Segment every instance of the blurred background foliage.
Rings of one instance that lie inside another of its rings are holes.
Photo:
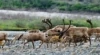
[[[50,10],[56,10],[54,9],[61,11],[72,11],[70,12],[75,11],[79,11],[94,12],[99,12],[100,14],[100,0],[0,0],[0,9],[4,9],[17,10],[32,10],[33,9],[45,11]]]

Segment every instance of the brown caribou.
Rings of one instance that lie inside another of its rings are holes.
[[[0,44],[2,45],[2,49],[3,48],[8,39],[7,38],[7,34],[5,33],[0,33],[0,41],[1,43]],[[5,41],[4,43],[2,42]]]

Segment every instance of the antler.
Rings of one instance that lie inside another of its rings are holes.
[[[91,25],[91,28],[93,28],[93,25],[90,19],[85,20]]]
[[[47,24],[48,25],[49,25],[46,20],[47,19],[43,19],[42,22]],[[44,25],[41,27],[45,28],[46,31],[47,29]]]
[[[67,32],[69,29],[71,25],[72,20],[69,20],[70,23],[69,26],[64,32]]]
[[[52,26],[51,19],[46,19],[49,24],[51,25],[49,27],[51,30]]]
[[[71,25],[72,20],[69,20],[70,23],[68,28],[64,31],[60,32],[59,38],[61,38],[64,34],[64,33],[68,31]]]
[[[50,19],[45,19],[43,20],[42,21],[42,22],[47,24],[49,27],[50,30],[52,28],[52,24]]]
[[[43,18],[42,22],[48,24],[45,18],[44,20]]]
[[[63,25],[63,30],[61,31],[64,31],[65,27],[65,23],[64,19],[62,19],[64,26]]]

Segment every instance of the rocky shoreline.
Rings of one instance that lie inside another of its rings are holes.
[[[97,42],[92,41],[92,45],[90,47],[89,43],[85,43],[84,45],[80,45],[79,47],[79,45],[75,47],[73,45],[70,47],[66,46],[68,47],[62,48],[64,47],[54,48],[55,45],[53,45],[53,48],[48,47],[50,48],[46,48],[46,46],[44,43],[43,45],[40,49],[34,49],[33,50],[32,45],[33,44],[29,43],[29,48],[26,44],[25,48],[23,48],[23,44],[19,43],[18,43],[11,45],[7,46],[7,45],[2,49],[0,49],[0,55],[100,55],[100,44],[97,40]],[[35,42],[35,44],[36,48],[38,47],[39,43],[39,41]]]

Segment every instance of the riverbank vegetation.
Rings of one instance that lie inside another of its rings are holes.
[[[19,30],[18,31],[22,30],[35,29],[45,30],[44,26],[49,27],[47,25],[42,23],[41,20],[44,18],[39,17],[41,18],[38,18],[28,19],[29,18],[25,19],[21,18],[23,19],[0,19],[0,30],[13,30],[11,31],[15,30]],[[73,20],[72,25],[79,26],[90,27],[90,26],[86,21],[86,19],[82,18],[79,18],[75,19],[71,19]],[[53,27],[57,25],[63,25],[62,19],[60,18],[52,18],[51,21],[53,23]],[[98,22],[100,22],[100,20],[98,19],[92,19],[92,24],[93,22],[94,27],[99,27],[100,25]],[[69,23],[69,19],[65,19],[65,24],[68,25]]]

